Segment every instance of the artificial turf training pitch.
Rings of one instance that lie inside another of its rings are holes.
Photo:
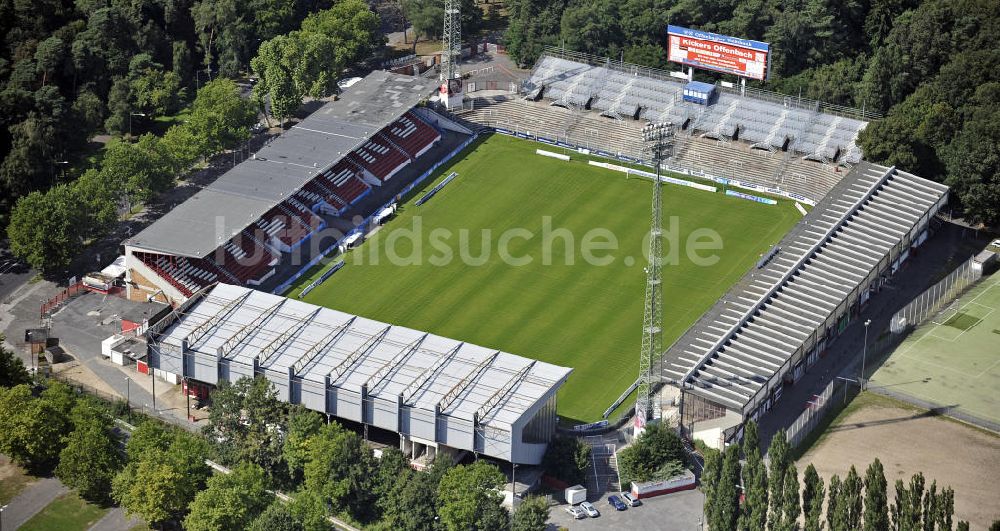
[[[421,207],[413,204],[423,191],[403,201],[396,217],[344,257],[346,266],[308,294],[303,300],[335,309],[576,369],[558,396],[558,413],[577,422],[598,420],[603,412],[637,378],[645,292],[645,237],[649,231],[652,181],[587,164],[586,160],[573,152],[571,162],[535,155],[535,148],[554,149],[537,143],[494,134],[468,148],[443,167],[423,186],[424,192],[453,171],[459,176]],[[663,187],[663,222],[665,235],[677,226],[680,259],[663,263],[664,348],[673,342],[798,221],[800,215],[789,200],[773,206],[670,184]],[[722,250],[700,252],[720,257],[713,266],[696,265],[684,255],[690,234],[697,229],[715,230],[722,240]],[[592,251],[592,255],[611,263],[599,266],[586,261],[580,245],[591,229],[604,229],[617,238],[617,249]],[[517,265],[506,262],[497,251],[503,234],[513,228],[531,232],[509,232],[508,255],[530,264]],[[294,298],[326,268],[317,268],[286,293]],[[543,226],[550,217],[550,253],[545,253]],[[566,228],[574,240],[568,261],[565,237]],[[662,253],[669,258],[672,244],[667,240]],[[468,244],[465,260],[461,255],[463,238]],[[453,257],[450,261],[440,247],[448,247]],[[410,263],[393,263],[394,256]]]

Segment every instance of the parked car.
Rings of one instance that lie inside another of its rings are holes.
[[[582,519],[587,517],[586,512],[582,509],[578,507],[574,506],[567,506],[566,511],[575,519]]]
[[[580,508],[590,517],[595,518],[600,516],[599,511],[589,502],[584,502],[580,504]]]
[[[626,505],[618,495],[613,495],[608,497],[608,503],[618,511],[623,511],[627,509]]]
[[[629,492],[622,492],[621,497],[625,503],[631,507],[635,507],[643,504],[638,497],[634,496]]]

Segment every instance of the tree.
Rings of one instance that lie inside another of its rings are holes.
[[[489,530],[509,527],[507,511],[501,506],[503,496],[498,491],[506,482],[505,477],[496,466],[483,461],[477,461],[469,465],[460,465],[448,470],[441,479],[438,489],[438,513],[441,524],[447,531]]]
[[[184,528],[190,531],[207,531],[246,528],[267,506],[271,496],[266,490],[266,483],[264,470],[254,463],[243,463],[233,468],[231,474],[217,474],[209,478],[205,489],[197,493],[189,508],[189,512],[184,521]]]
[[[377,470],[373,480],[372,491],[376,500],[388,499],[392,497],[392,493],[396,489],[398,480],[410,470],[409,465],[409,459],[396,447],[388,447],[383,449],[381,457],[379,458],[376,466]]]
[[[618,453],[618,462],[620,475],[624,484],[634,481],[648,481],[654,479],[667,479],[676,475],[682,470],[686,462],[686,453],[678,435],[661,424],[650,425],[630,446]]]
[[[285,467],[281,466],[283,441],[280,429],[285,423],[285,405],[277,399],[273,385],[265,377],[243,378],[234,383],[221,383],[212,393],[213,408],[210,413],[211,424],[206,428],[211,438],[216,441],[216,446],[223,461],[228,464],[247,462],[257,464],[273,479],[278,474],[283,475]]]
[[[793,531],[797,529],[797,521],[801,513],[800,498],[800,490],[796,467],[793,463],[789,463],[788,468],[785,474],[785,484],[783,488],[782,512],[781,521],[779,528],[785,531]]]
[[[289,407],[287,425],[287,434],[284,441],[282,451],[283,457],[288,469],[288,475],[291,484],[298,484],[302,479],[302,472],[309,456],[309,452],[307,443],[309,439],[319,433],[323,425],[323,419],[319,414],[297,403]]]
[[[957,525],[957,531],[969,531],[970,527],[968,522],[966,521],[960,521]]]
[[[887,492],[887,483],[881,462],[876,458],[867,470],[864,485],[865,490],[864,513],[864,530],[869,531],[888,529],[889,523]]]
[[[805,518],[804,531],[822,531],[823,526],[822,522],[824,491],[824,483],[822,478],[818,474],[815,467],[810,463],[806,469],[804,475],[804,487],[802,493],[802,510]]]
[[[720,482],[722,467],[722,454],[717,450],[708,447],[704,453],[704,461],[701,479],[701,487],[705,496],[704,507],[705,514],[710,518],[713,512],[717,499]]]
[[[19,199],[12,212],[7,231],[12,252],[34,268],[44,272],[61,270],[69,265],[85,235],[84,229],[88,226],[84,202],[70,185],[59,185],[52,188],[47,193],[33,192]]]
[[[22,361],[13,351],[7,350],[4,346],[5,336],[0,332],[0,387],[8,388],[23,384],[30,384],[31,378]]]
[[[905,485],[902,480],[897,479],[894,484],[895,488],[895,496],[893,505],[889,508],[892,521],[892,528],[896,531],[906,531],[910,530],[910,518],[909,516],[910,504],[908,500],[908,493]]]
[[[123,464],[116,442],[110,434],[110,424],[107,418],[96,418],[94,407],[82,403],[73,409],[75,416],[82,417],[76,424],[74,431],[69,434],[59,455],[59,463],[55,469],[55,474],[67,486],[76,490],[82,498],[97,503],[105,503],[110,500],[110,493],[113,478]]]
[[[416,531],[433,528],[436,522],[438,501],[437,496],[441,479],[454,466],[447,457],[437,457],[426,473],[418,473],[408,469],[401,474],[388,497],[377,501],[383,516],[382,520],[389,528],[410,531]]]
[[[909,507],[905,513],[907,517],[906,528],[915,531],[919,531],[922,527],[923,501],[925,486],[925,479],[922,473],[918,472],[912,476],[907,493],[907,499],[909,503]]]
[[[937,506],[938,509],[935,518],[938,529],[945,531],[951,531],[953,527],[952,521],[954,510],[954,491],[950,486],[942,490]]]
[[[201,153],[208,154],[239,146],[250,138],[250,129],[257,120],[257,115],[252,102],[242,98],[236,84],[228,79],[217,79],[205,84],[199,91],[191,107],[188,124],[192,132],[202,143]]]
[[[763,531],[766,525],[768,506],[768,480],[766,467],[761,456],[757,423],[749,421],[745,424],[742,448],[746,461],[744,469],[745,499],[741,507],[739,529],[746,531]]]
[[[304,527],[294,515],[284,502],[275,500],[264,511],[253,520],[247,528],[247,531],[304,531]]]
[[[546,498],[541,496],[529,496],[521,502],[513,516],[512,527],[513,531],[545,531],[549,514],[549,507]]]
[[[921,529],[924,531],[934,531],[936,516],[938,511],[937,507],[938,499],[936,480],[932,482],[930,489],[926,491],[923,502],[922,521],[922,525]]]
[[[115,189],[109,181],[105,180],[101,172],[95,169],[87,169],[72,185],[75,194],[84,200],[85,206],[86,223],[81,229],[81,233],[93,236],[100,236],[106,234],[111,226],[118,218],[118,201],[120,197],[120,190]]]
[[[328,531],[330,528],[328,506],[321,495],[308,489],[301,489],[294,495],[292,503],[290,504],[289,509],[295,519],[302,524],[303,528],[307,531]]]
[[[118,194],[127,198],[129,207],[134,201],[145,201],[170,187],[174,180],[174,170],[176,166],[167,148],[157,136],[148,133],[141,136],[136,143],[121,141],[111,143],[106,147],[101,169],[102,178],[106,181],[108,186]]]
[[[144,459],[137,462],[129,463],[114,479],[112,485],[112,496],[128,515],[137,515],[152,526],[157,526],[169,520],[180,517],[185,511],[190,500],[177,495],[177,486],[185,480],[181,473],[168,463],[158,462],[153,459]]]
[[[363,0],[344,0],[337,3],[331,8],[310,15],[303,20],[301,28],[303,32],[321,34],[331,39],[334,45],[335,53],[342,64],[352,64],[364,60],[385,43],[386,39],[380,30],[380,16]]]
[[[203,144],[191,128],[181,124],[170,127],[162,137],[161,143],[173,162],[175,173],[181,173],[188,169],[205,154],[202,150]]]
[[[711,529],[727,530],[736,529],[739,516],[740,480],[741,476],[740,453],[739,447],[732,445],[724,451],[721,471],[718,482],[714,489],[714,499],[708,515],[708,521]]]
[[[58,393],[43,392],[42,396],[38,398],[33,397],[29,386],[22,384],[8,389],[0,388],[0,426],[4,426],[0,433],[0,452],[9,457],[15,462],[34,473],[48,473],[57,464],[62,440],[69,432],[71,428],[68,416],[68,411],[72,404],[65,404]]]
[[[143,53],[133,57],[130,63],[128,81],[131,106],[131,112],[140,112],[153,116],[161,116],[174,113],[185,98],[185,90],[182,86],[181,78],[177,73],[164,70],[163,66],[153,61],[149,54]]]
[[[371,450],[358,435],[343,428],[336,422],[323,426],[319,433],[308,440],[308,460],[304,468],[304,476],[306,489],[316,494],[336,512],[347,509],[355,518],[365,518],[372,509],[372,480],[376,467],[375,459]]]
[[[114,500],[130,515],[138,515],[151,525],[156,526],[168,521],[181,519],[198,492],[202,490],[212,470],[204,463],[210,449],[203,439],[175,429],[169,431],[151,421],[147,421],[138,427],[126,447],[130,462],[113,478],[111,493]]]
[[[590,465],[591,447],[578,438],[558,435],[549,442],[541,464],[547,474],[570,484],[582,484],[586,478],[586,471]]]
[[[791,462],[790,455],[790,446],[787,441],[786,433],[783,428],[773,435],[768,451],[768,455],[770,460],[768,477],[769,497],[768,526],[769,530],[777,529],[783,515],[785,475]]]
[[[124,76],[116,79],[112,82],[111,89],[107,101],[107,117],[104,123],[105,129],[111,133],[121,134],[128,132],[129,128],[131,115],[133,111],[131,103],[130,83]]]
[[[829,487],[827,509],[827,520],[830,531],[848,531],[843,528],[842,523],[839,519],[840,511],[839,503],[841,499],[842,483],[838,475],[834,474],[831,478]]]
[[[834,523],[831,528],[837,530],[854,530],[860,528],[862,515],[862,483],[853,464],[841,487],[834,517]]]

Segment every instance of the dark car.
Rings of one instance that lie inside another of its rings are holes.
[[[609,504],[613,506],[617,511],[623,511],[627,509],[626,505],[621,498],[617,495],[613,495],[608,498]]]

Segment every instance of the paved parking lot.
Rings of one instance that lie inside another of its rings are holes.
[[[699,490],[690,490],[644,500],[643,505],[618,512],[607,503],[607,496],[593,503],[600,513],[600,517],[575,520],[565,510],[567,506],[563,504],[551,508],[549,523],[556,527],[566,527],[572,530],[605,530],[613,529],[697,531],[702,529],[701,521],[704,496]]]

